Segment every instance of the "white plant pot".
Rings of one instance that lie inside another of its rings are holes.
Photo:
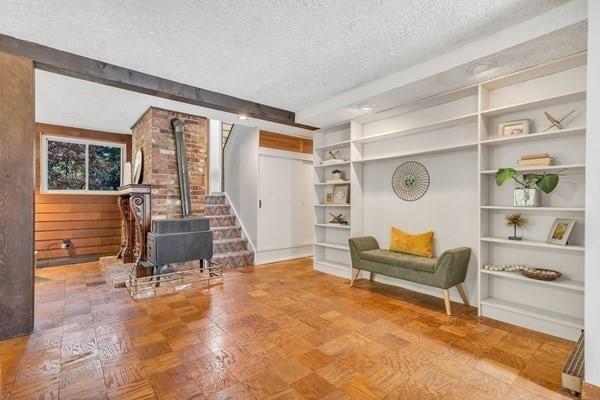
[[[539,189],[535,188],[528,189],[520,188],[516,188],[513,192],[513,206],[518,207],[538,207],[540,204],[541,195],[540,194]]]

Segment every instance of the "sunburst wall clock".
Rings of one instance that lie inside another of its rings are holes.
[[[421,163],[414,161],[408,161],[397,167],[392,177],[392,187],[396,195],[401,199],[407,201],[416,201],[425,195],[428,190],[430,183],[430,176],[426,168]]]

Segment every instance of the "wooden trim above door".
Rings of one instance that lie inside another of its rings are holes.
[[[312,139],[302,137],[286,135],[274,132],[261,130],[259,133],[259,146],[262,147],[280,150],[309,154],[313,154],[313,143]]]

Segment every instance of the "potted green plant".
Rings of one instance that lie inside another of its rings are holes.
[[[554,173],[530,173],[522,171],[518,171],[512,168],[502,168],[497,171],[495,176],[496,184],[500,186],[510,179],[517,183],[518,187],[513,190],[513,205],[516,207],[534,207],[539,206],[540,202],[539,190],[545,193],[551,193],[557,187],[559,180],[559,175]]]

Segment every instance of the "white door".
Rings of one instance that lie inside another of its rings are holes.
[[[259,155],[259,205],[257,249],[262,251],[283,249],[311,245],[313,240],[312,217],[312,162],[303,160],[265,155]]]

